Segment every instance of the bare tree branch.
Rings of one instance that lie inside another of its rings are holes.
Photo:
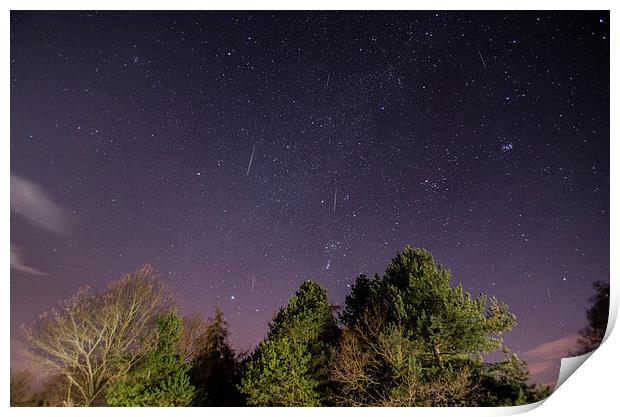
[[[25,330],[30,347],[29,352],[34,359],[54,374],[64,375],[68,383],[66,405],[93,405],[101,403],[108,386],[123,376],[136,360],[158,314],[166,309],[172,302],[168,288],[156,276],[151,265],[146,265],[134,273],[125,275],[120,279],[112,283],[102,292],[94,293],[87,287],[80,289],[70,298],[60,303],[60,306],[42,314],[37,321]]]

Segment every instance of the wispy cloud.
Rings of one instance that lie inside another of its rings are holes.
[[[58,234],[63,234],[67,232],[69,227],[68,217],[65,210],[53,200],[43,188],[29,180],[15,174],[11,173],[11,212],[22,217],[31,224],[53,233]],[[47,276],[48,274],[28,265],[21,250],[15,245],[11,244],[11,269],[17,271],[31,275]]]
[[[570,352],[574,350],[579,336],[576,333],[559,339],[549,341],[541,344],[528,351],[523,353],[523,358],[528,362],[528,368],[533,379],[540,380],[553,380],[553,385],[557,379],[557,373],[561,359],[570,356]]]
[[[540,360],[559,359],[568,356],[569,352],[575,349],[577,340],[579,336],[575,334],[566,337],[546,342],[524,353],[529,357]]]
[[[35,275],[44,276],[48,275],[47,273],[40,271],[35,268],[28,266],[24,261],[21,254],[19,248],[11,244],[11,250],[10,263],[11,269],[25,273],[31,275]]]
[[[44,189],[38,185],[18,175],[11,174],[11,211],[23,217],[32,224],[54,233],[61,234],[65,233],[68,228],[68,222],[64,209],[54,202]]]

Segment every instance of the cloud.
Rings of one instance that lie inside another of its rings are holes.
[[[567,356],[569,352],[575,349],[577,340],[579,336],[576,334],[562,338],[546,342],[524,353],[524,355],[541,360],[546,360],[562,358]]]
[[[533,379],[541,380],[542,379],[554,379],[553,385],[557,379],[560,359],[571,356],[569,353],[575,349],[579,335],[574,334],[562,338],[546,342],[539,345],[528,351],[523,353],[523,358],[528,362],[528,368]]]
[[[62,234],[66,232],[68,228],[68,223],[66,214],[64,209],[54,202],[42,188],[36,184],[18,175],[11,174],[11,182],[10,186],[11,196],[11,211],[23,217],[32,224],[42,228],[53,233]]]
[[[11,269],[25,273],[30,275],[34,275],[45,276],[49,274],[38,270],[25,264],[22,258],[21,252],[20,252],[19,248],[11,244],[11,252],[10,261]]]

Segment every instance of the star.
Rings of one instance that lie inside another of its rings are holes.
[[[508,152],[512,150],[513,148],[513,143],[509,142],[510,143],[505,143],[501,145],[501,148],[502,152]]]

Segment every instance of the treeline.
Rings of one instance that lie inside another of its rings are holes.
[[[273,319],[266,336],[251,354],[236,355],[230,345],[226,323],[219,309],[206,321],[201,315],[182,317],[178,314],[172,294],[149,265],[123,277],[99,293],[83,288],[54,309],[43,314],[25,330],[30,355],[47,376],[40,390],[33,393],[29,374],[20,371],[11,374],[11,404],[49,406],[481,406],[519,405],[542,400],[550,394],[549,386],[529,384],[527,365],[507,348],[501,336],[516,324],[516,318],[502,301],[482,295],[473,297],[460,286],[450,286],[450,272],[437,264],[428,251],[408,247],[389,262],[383,276],[358,276],[341,312],[329,304],[325,290],[317,282],[306,281]],[[484,362],[484,354],[501,351],[504,359],[492,363]]]

